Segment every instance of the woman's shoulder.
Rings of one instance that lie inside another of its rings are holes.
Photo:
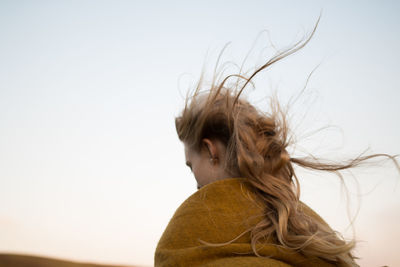
[[[266,211],[257,198],[249,183],[244,178],[233,178],[218,181],[205,186],[192,195],[182,203],[173,216],[159,242],[155,255],[155,266],[162,266],[283,266],[294,266],[298,262],[304,261],[304,264],[298,266],[325,266],[312,263],[299,254],[295,253],[285,253],[275,245],[273,241],[264,243],[259,251],[263,255],[268,255],[267,258],[255,256],[252,249],[250,230],[263,218]]]
[[[177,210],[176,214],[186,213],[187,210],[193,211],[204,212],[218,211],[227,214],[233,213],[234,214],[240,214],[244,211],[248,211],[250,210],[254,213],[260,212],[263,208],[253,191],[248,181],[244,178],[230,178],[217,181],[204,186],[185,200]]]
[[[254,257],[250,259],[248,255],[252,253],[249,229],[255,225],[261,218],[262,208],[257,205],[245,179],[239,178],[234,178],[217,181],[209,184],[200,189],[183,202],[170,221],[159,242],[155,255],[155,266],[265,266],[266,260],[261,260]],[[270,258],[269,262],[278,264],[266,266],[289,266]],[[228,242],[227,246],[210,246],[206,244],[219,244]],[[239,257],[240,253],[247,256]]]
[[[220,180],[206,185],[197,191],[185,200],[176,211],[175,215],[180,215],[188,213],[193,214],[193,211],[200,212],[205,212],[209,213],[213,211],[223,212],[225,214],[229,214],[231,213],[240,215],[245,213],[245,216],[260,214],[267,212],[265,205],[259,198],[248,180],[244,178],[227,178],[229,179]],[[312,209],[306,204],[300,201],[299,202],[298,208],[300,213],[304,214],[305,216],[314,218],[321,223],[326,224],[324,220]],[[216,214],[221,215],[221,213]]]
[[[176,246],[190,246],[201,245],[200,240],[216,243],[226,242],[233,239],[251,227],[261,219],[263,208],[256,201],[245,179],[239,178],[232,178],[214,182],[205,186],[197,191],[182,203],[173,216],[168,225],[159,243],[165,242],[170,244],[175,243]],[[174,233],[180,232],[179,238],[175,240]],[[167,241],[164,238],[170,239]]]

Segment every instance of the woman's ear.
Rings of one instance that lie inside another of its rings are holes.
[[[204,138],[202,141],[203,144],[208,151],[211,160],[212,159],[218,159],[218,150],[216,144],[211,140],[207,138]]]

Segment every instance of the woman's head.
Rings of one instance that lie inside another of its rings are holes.
[[[234,171],[227,168],[228,159],[226,154],[228,145],[232,135],[231,124],[228,114],[229,110],[227,104],[230,99],[228,91],[212,97],[213,89],[207,94],[202,94],[196,93],[187,101],[181,116],[177,117],[175,121],[177,131],[179,139],[184,143],[186,162],[191,169],[197,181],[199,188],[211,182],[229,177],[236,176]]]
[[[241,176],[247,178],[254,178],[265,172],[280,176],[279,174],[289,164],[289,157],[286,152],[286,127],[280,127],[276,115],[262,113],[232,89],[214,87],[206,93],[195,92],[187,102],[180,116],[176,118],[176,127],[179,138],[184,143],[187,163],[191,166],[200,187],[215,180]],[[291,182],[286,171],[285,180],[288,186]],[[202,173],[198,173],[198,162],[201,167]]]
[[[192,96],[187,98],[182,114],[175,121],[177,132],[180,140],[184,142],[185,146],[194,151],[200,152],[203,145],[203,139],[217,140],[225,146],[225,159],[220,161],[226,173],[232,176],[240,176],[249,179],[256,188],[265,187],[265,175],[272,175],[278,178],[275,185],[270,189],[277,194],[282,185],[289,191],[293,191],[293,171],[286,148],[288,144],[287,139],[287,127],[285,119],[286,115],[280,108],[279,103],[273,99],[270,114],[266,114],[258,110],[242,97],[242,92],[258,73],[268,68],[275,63],[303,48],[313,36],[319,21],[308,38],[300,41],[290,47],[279,52],[269,60],[246,77],[240,69],[238,74],[233,74],[222,77],[222,82],[215,83],[218,76],[215,70],[212,84],[206,93],[200,93],[202,78]],[[238,78],[235,86],[227,87],[225,83],[232,78]]]
[[[193,95],[187,98],[185,107],[181,114],[175,121],[179,138],[189,150],[200,152],[203,146],[203,139],[216,140],[222,143],[225,148],[225,158],[219,162],[229,176],[241,176],[250,180],[256,188],[265,188],[265,175],[271,175],[277,179],[271,189],[275,194],[283,186],[286,190],[293,191],[292,184],[293,171],[286,148],[288,144],[287,139],[287,130],[284,111],[282,112],[277,101],[272,101],[271,114],[267,115],[259,111],[247,101],[240,97],[242,92],[257,74],[279,61],[303,48],[310,40],[315,32],[319,21],[319,18],[314,28],[308,37],[299,41],[289,48],[279,51],[264,64],[247,76],[240,69],[238,74],[233,74],[223,77],[221,82],[215,83],[218,76],[216,72],[219,59],[216,66],[212,83],[206,94],[200,93],[202,78]],[[230,88],[225,85],[232,78],[238,78],[235,86]]]

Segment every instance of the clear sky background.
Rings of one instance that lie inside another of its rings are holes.
[[[227,42],[232,42],[223,58],[240,64],[260,33],[265,30],[258,40],[246,66],[252,68],[264,62],[278,48],[285,48],[311,31],[322,9],[321,22],[313,39],[303,50],[279,63],[258,78],[255,90],[248,90],[248,97],[267,111],[268,105],[263,99],[276,90],[284,103],[301,90],[309,73],[318,65],[305,93],[292,107],[292,124],[299,142],[294,154],[302,154],[304,150],[329,158],[338,159],[356,155],[370,147],[369,152],[400,154],[400,77],[400,5],[398,1],[97,1],[8,1],[0,0],[0,251],[34,254],[75,260],[127,264],[152,265],[156,244],[174,211],[197,188],[194,179],[184,163],[183,147],[175,135],[174,118],[183,106],[183,95],[197,81],[204,61],[210,70],[219,52]],[[346,176],[352,196],[351,215],[356,215],[357,203],[360,207],[355,224],[355,236],[360,242],[356,252],[362,266],[400,266],[398,249],[400,214],[400,178],[392,164],[381,164],[376,168],[365,168]],[[302,199],[319,213],[335,228],[351,239],[352,233],[347,216],[345,194],[334,176],[323,174],[312,174],[299,170],[303,187]],[[308,135],[326,125],[334,127]],[[359,191],[358,196],[353,175],[357,178]]]

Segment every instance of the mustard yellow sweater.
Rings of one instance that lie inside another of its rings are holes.
[[[258,251],[260,255],[266,255],[270,257],[256,257],[251,248],[250,232],[247,232],[233,242],[222,246],[208,246],[205,242],[216,244],[231,241],[248,230],[261,220],[264,208],[258,204],[246,181],[241,178],[232,178],[215,182],[203,187],[187,199],[177,210],[168,225],[159,241],[155,254],[155,267],[174,266],[254,266],[289,267],[287,266],[315,267],[319,266],[323,267],[332,265],[318,258],[310,259],[298,253],[289,252],[279,248],[272,243],[260,246]],[[311,209],[306,208],[310,215],[318,217]]]

